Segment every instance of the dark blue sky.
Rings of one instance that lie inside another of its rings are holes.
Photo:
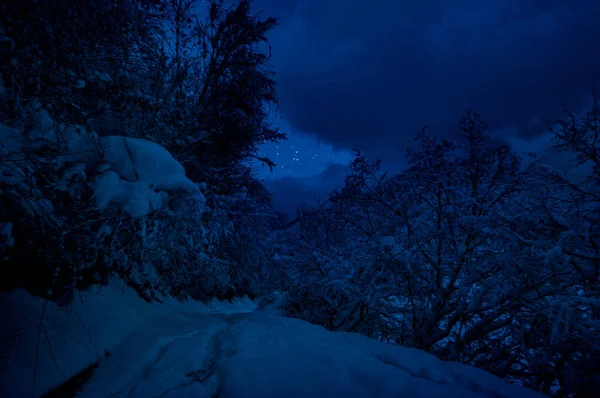
[[[447,135],[447,127],[454,122],[470,107],[479,112],[492,128],[492,134],[529,150],[537,148],[547,140],[543,130],[547,121],[557,118],[563,101],[579,107],[600,79],[600,0],[389,0],[254,0],[254,8],[281,18],[281,24],[270,36],[273,54],[272,63],[278,74],[283,129],[291,134],[290,141],[267,147],[264,151],[281,165],[274,173],[261,173],[276,192],[280,203],[308,199],[310,195],[330,188],[332,181],[339,181],[343,169],[337,165],[349,161],[348,149],[356,147],[373,156],[380,156],[390,168],[402,167],[405,150],[411,144],[415,130],[423,124],[436,124],[438,135]]]

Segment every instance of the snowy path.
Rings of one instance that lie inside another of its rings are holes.
[[[281,317],[274,312],[256,311],[254,303],[244,299],[230,304],[214,302],[210,305],[164,298],[162,303],[146,303],[120,281],[113,281],[111,285],[88,292],[67,309],[31,296],[22,290],[0,294],[0,305],[5,322],[0,332],[0,397],[39,397],[99,360],[99,365],[82,388],[81,397],[128,397],[159,398],[189,397],[232,398],[393,397],[410,398],[539,397],[543,395],[511,385],[483,371],[459,364],[443,362],[431,355],[415,349],[386,345],[356,334],[331,332],[300,320]],[[40,322],[42,317],[45,331],[38,341]]]
[[[387,346],[357,335],[342,333],[331,333],[319,327],[297,320],[261,313],[248,314],[220,315],[179,314],[158,318],[124,341],[108,359],[104,360],[90,381],[84,385],[81,397],[217,397],[221,398],[296,397],[441,397],[540,397],[541,395],[507,384],[493,376],[473,368],[445,362],[418,350]]]
[[[227,323],[217,315],[177,314],[158,318],[128,338],[114,350],[113,354],[100,365],[91,381],[86,384],[83,396],[96,397],[119,396],[138,396],[142,397],[163,396],[171,390],[171,395],[176,392],[180,393],[193,380],[188,375],[193,371],[206,367],[206,362],[211,356],[211,351],[218,347],[217,337],[221,334]],[[199,383],[195,388],[200,390],[194,396],[207,396],[205,387]]]
[[[62,384],[85,368],[93,364],[107,352],[115,358],[126,358],[128,353],[133,358],[141,358],[146,347],[166,345],[168,339],[183,336],[187,333],[201,333],[201,317],[211,314],[225,314],[251,312],[255,309],[255,304],[248,300],[239,300],[232,303],[214,302],[208,305],[191,301],[180,302],[163,296],[162,302],[147,303],[121,281],[115,278],[108,287],[96,287],[87,292],[82,292],[68,308],[61,308],[38,297],[33,297],[21,289],[8,293],[0,293],[0,311],[4,322],[0,330],[0,397],[39,397]],[[198,316],[193,323],[184,321],[193,314]],[[161,328],[149,327],[156,324]],[[40,332],[42,319],[44,327]]]

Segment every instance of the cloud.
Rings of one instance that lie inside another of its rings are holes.
[[[563,100],[575,104],[598,80],[600,69],[600,54],[597,50],[600,39],[600,3],[593,0],[490,0],[485,2],[473,0],[422,0],[418,2],[349,0],[301,0],[297,1],[261,0],[256,2],[258,7],[284,17],[282,25],[272,34],[273,62],[278,73],[283,117],[297,130],[311,132],[339,147],[355,147],[392,159],[399,156],[410,143],[417,128],[426,123],[438,125],[440,135],[468,108],[476,109],[495,129],[516,125],[515,134],[524,138],[533,137],[542,132],[546,120],[554,118]]]
[[[348,165],[334,164],[332,163],[320,174],[308,177],[284,177],[265,181],[266,187],[274,194],[275,206],[276,210],[289,216],[294,216],[298,205],[303,204],[314,204],[316,200],[324,201],[332,190],[343,186],[344,178],[347,174],[349,170]]]

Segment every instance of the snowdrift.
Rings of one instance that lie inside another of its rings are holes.
[[[36,357],[38,363],[34,396],[41,396],[96,360],[100,363],[93,376],[82,388],[81,397],[131,396],[136,397],[214,397],[226,398],[275,397],[482,397],[539,397],[543,395],[508,384],[484,371],[454,363],[447,363],[419,350],[385,345],[355,334],[328,331],[320,327],[299,320],[284,318],[271,311],[255,311],[253,302],[241,300],[228,305],[216,302],[206,305],[163,298],[162,303],[148,303],[138,298],[135,292],[118,281],[112,281],[110,286],[93,289],[74,302],[70,309],[59,308],[21,290],[0,295],[5,324],[0,337],[2,356],[0,383],[0,397],[31,397]]]
[[[103,161],[106,166],[101,174],[96,180],[95,195],[97,207],[102,210],[106,209],[111,202],[118,203],[123,210],[135,217],[145,216],[155,210],[160,210],[168,196],[167,191],[183,190],[193,194],[202,203],[206,202],[197,185],[186,177],[184,167],[163,147],[155,143],[142,139],[117,136],[110,136],[100,139],[104,148]]]

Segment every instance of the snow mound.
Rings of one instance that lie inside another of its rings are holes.
[[[122,210],[134,217],[141,217],[146,215],[155,210],[159,210],[168,196],[165,192],[159,192],[155,191],[146,183],[142,181],[130,182],[122,180],[116,172],[110,170],[105,172],[96,179],[95,196],[98,209],[103,210],[112,202],[117,203],[121,206]]]
[[[196,190],[195,184],[186,177],[184,168],[165,148],[158,144],[144,139],[115,136],[111,136],[102,138],[102,143],[105,149],[103,160],[113,168],[125,181],[144,181],[154,188],[162,190],[185,189]]]
[[[104,148],[103,161],[105,165],[105,169],[96,180],[95,195],[97,208],[103,210],[111,203],[118,203],[123,210],[135,217],[145,216],[152,211],[160,209],[168,196],[167,191],[182,190],[193,193],[197,202],[206,202],[197,185],[186,177],[184,167],[163,147],[158,144],[142,139],[117,136],[102,137],[101,142]]]

